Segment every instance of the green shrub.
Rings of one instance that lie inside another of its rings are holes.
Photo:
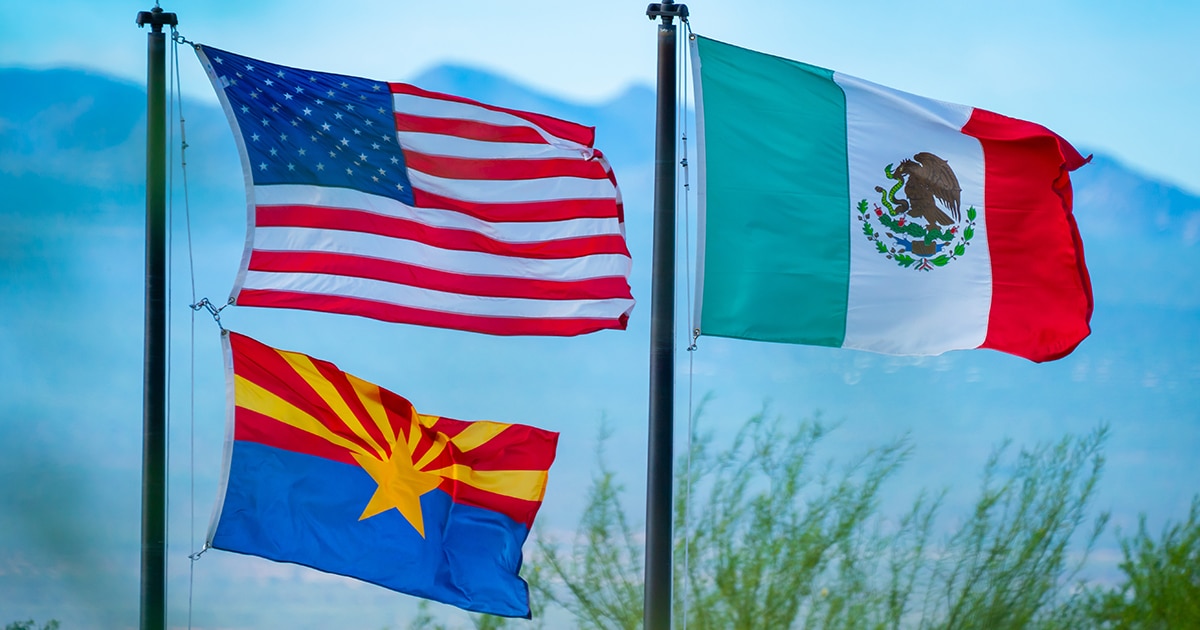
[[[1108,518],[1102,514],[1081,534],[1103,465],[1104,430],[1010,454],[1008,445],[999,447],[985,465],[980,495],[971,514],[956,527],[938,526],[943,493],[921,493],[903,515],[890,519],[879,513],[884,487],[912,453],[904,438],[885,443],[838,467],[821,461],[815,454],[830,428],[820,421],[786,422],[763,413],[755,415],[720,449],[711,433],[693,436],[692,449],[678,458],[675,514],[674,623],[698,630],[809,628],[934,628],[938,629],[1064,627],[1076,577]],[[598,474],[594,477],[580,526],[573,541],[555,541],[539,535],[528,573],[535,596],[570,613],[581,629],[633,629],[642,626],[642,545],[621,504],[622,487],[604,461],[602,448]]]
[[[1091,627],[1127,630],[1172,630],[1178,628],[1200,628],[1200,496],[1193,499],[1186,523],[1168,524],[1157,541],[1148,533],[1144,515],[1140,520],[1137,534],[1120,541],[1124,558],[1119,567],[1125,578],[1123,583],[1114,588],[1093,590],[1085,595],[1084,614]]]
[[[11,622],[6,625],[5,630],[59,630],[59,622],[56,620],[51,620],[39,626],[34,620],[30,619],[25,621],[17,621]]]

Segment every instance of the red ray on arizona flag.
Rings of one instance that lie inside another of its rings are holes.
[[[604,329],[624,329],[634,303],[628,282],[631,261],[624,234],[622,203],[614,174],[600,151],[593,147],[594,129],[544,115],[493,106],[408,85],[279,66],[202,45],[195,48],[234,129],[246,181],[249,221],[247,244],[232,296],[238,305],[292,308],[356,315],[387,321],[502,335],[577,335]]]

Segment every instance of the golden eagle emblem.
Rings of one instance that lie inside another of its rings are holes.
[[[874,189],[880,196],[872,214],[868,200],[862,199],[856,206],[858,220],[863,223],[862,231],[869,241],[873,242],[877,251],[903,267],[926,271],[946,265],[964,254],[974,235],[977,212],[973,206],[967,209],[965,226],[962,221],[961,202],[961,188],[956,175],[946,160],[930,152],[923,151],[902,160],[895,168],[889,163],[883,170],[885,177],[894,182],[889,189],[876,185]]]
[[[906,199],[898,200],[897,208],[902,214],[926,220],[930,228],[954,225],[960,220],[960,199],[961,189],[956,176],[947,161],[929,152],[919,152],[911,159],[903,159],[893,172],[896,179],[903,178],[903,188]],[[935,199],[953,214],[953,219],[936,203]],[[877,192],[883,192],[882,187],[876,187]]]

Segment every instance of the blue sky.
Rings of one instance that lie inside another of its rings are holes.
[[[971,491],[989,449],[1006,436],[1021,445],[1113,423],[1110,475],[1101,504],[1118,510],[1117,523],[1135,527],[1137,512],[1150,512],[1152,525],[1183,513],[1200,484],[1193,460],[1200,441],[1200,375],[1195,362],[1197,311],[1193,298],[1184,296],[1185,309],[1161,320],[1183,325],[1178,329],[1124,326],[1137,318],[1098,311],[1096,333],[1068,359],[1042,366],[994,353],[955,353],[933,358],[907,358],[711,339],[693,356],[680,352],[679,396],[687,392],[681,369],[694,357],[696,392],[716,391],[710,417],[715,425],[744,419],[765,400],[788,417],[804,418],[814,409],[833,410],[831,420],[846,422],[832,445],[851,453],[907,431],[918,448],[903,481],[935,488],[957,481]],[[767,13],[751,13],[745,1],[689,1],[695,31],[726,42],[831,68],[918,94],[973,105],[1045,124],[1079,146],[1115,157],[1136,170],[1200,194],[1192,152],[1200,133],[1200,62],[1193,51],[1200,38],[1200,3],[1087,1],[982,3],[780,2]],[[191,1],[163,5],[180,16],[180,32],[190,40],[287,65],[402,82],[444,62],[480,67],[566,100],[599,104],[634,84],[654,85],[656,27],[644,16],[645,2],[560,3],[478,0],[453,2],[365,1],[349,5],[311,0]],[[224,321],[279,347],[310,353],[409,396],[420,411],[464,418],[530,422],[564,432],[540,526],[566,528],[590,472],[598,418],[607,417],[616,429],[609,449],[631,493],[630,505],[641,509],[644,470],[647,287],[639,285],[632,330],[573,339],[510,340],[343,318],[334,332],[329,316],[267,309],[230,309]],[[22,390],[22,400],[44,400],[48,416],[73,414],[81,404],[57,393],[49,376],[107,372],[97,358],[119,342],[121,364],[101,404],[95,418],[76,418],[76,435],[109,433],[103,465],[135,475],[140,427],[140,251],[120,252],[122,276],[100,278],[104,269],[78,275],[101,282],[59,287],[60,291],[104,299],[106,322],[120,321],[109,335],[94,335],[66,323],[33,369],[5,373],[14,392],[42,374],[48,378]],[[140,83],[145,79],[145,36],[133,19],[153,2],[67,0],[46,4],[0,1],[0,66],[86,68]],[[272,601],[298,587],[364,608],[396,601],[307,570],[211,553],[199,565],[197,601],[211,608],[236,590]],[[230,287],[246,222],[235,155],[209,155],[196,162],[224,166],[227,177],[195,216],[210,240],[199,244],[200,293],[219,300]],[[200,532],[207,524],[221,444],[223,393],[214,329],[201,319],[197,362],[199,479],[192,522]],[[895,416],[915,376],[948,386],[959,412],[943,424]],[[632,168],[618,172],[630,211],[630,242],[648,243],[649,174]],[[181,517],[189,482],[181,475],[172,484],[172,575],[182,583],[189,532]],[[218,102],[194,57],[186,50],[180,60],[184,92],[216,108]],[[973,425],[974,415],[987,416],[984,401],[1011,398],[1020,414],[986,425]],[[98,491],[80,510],[111,500],[135,511],[136,486]],[[1119,337],[1157,348],[1173,344],[1170,356],[1129,356],[1113,350]],[[1097,285],[1114,291],[1100,270],[1127,252],[1088,249]],[[1144,282],[1156,298],[1180,291],[1161,271]],[[187,458],[186,427],[179,426],[173,440],[175,465]],[[176,343],[186,343],[187,309],[175,308]],[[78,257],[87,264],[104,259],[103,242]],[[371,338],[373,352],[352,352],[347,341]],[[68,303],[76,318],[88,316],[92,303]],[[92,446],[78,443],[60,455],[66,462]],[[547,355],[570,358],[569,365],[538,363]],[[235,571],[248,581],[213,587]],[[411,348],[438,349],[401,362]],[[635,259],[635,274],[645,274],[649,259]],[[232,136],[222,127],[223,150],[232,151]],[[113,239],[140,246],[140,233]],[[30,431],[35,438],[56,429],[46,425]],[[195,151],[214,151],[195,139]]]
[[[1078,145],[1119,156],[1140,171],[1171,180],[1194,192],[1200,191],[1200,176],[1191,165],[1200,127],[1195,105],[1200,98],[1200,59],[1194,51],[1200,36],[1200,4],[1181,0],[1129,3],[1112,0],[1017,0],[1001,3],[851,1],[847,2],[779,2],[759,12],[732,0],[700,0],[688,3],[695,31],[727,42],[827,67],[930,97],[976,106],[1045,124]],[[603,99],[635,81],[653,86],[655,38],[642,1],[546,4],[527,0],[454,2],[362,1],[348,7],[318,0],[216,1],[181,1],[164,6],[181,17],[180,32],[192,40],[291,65],[390,80],[404,80],[433,65],[449,61],[487,68],[548,92],[582,100]],[[38,2],[0,2],[0,65],[85,67],[144,81],[144,38],[137,36],[133,17],[151,2],[63,0],[50,11]],[[188,62],[183,69],[186,92],[215,100],[197,64]]]

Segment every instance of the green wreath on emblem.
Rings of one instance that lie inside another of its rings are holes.
[[[959,233],[959,224],[940,230],[936,224],[925,226],[909,221],[903,211],[896,208],[907,206],[902,200],[897,200],[895,195],[904,184],[903,178],[893,172],[893,165],[889,164],[884,169],[885,177],[897,181],[890,189],[876,188],[880,195],[879,203],[872,209],[866,198],[857,203],[857,218],[862,224],[862,233],[874,244],[877,252],[903,267],[926,271],[945,266],[963,255],[975,234],[977,211],[974,207],[968,207],[966,214],[967,223]],[[876,229],[873,221],[878,221],[882,229]]]

